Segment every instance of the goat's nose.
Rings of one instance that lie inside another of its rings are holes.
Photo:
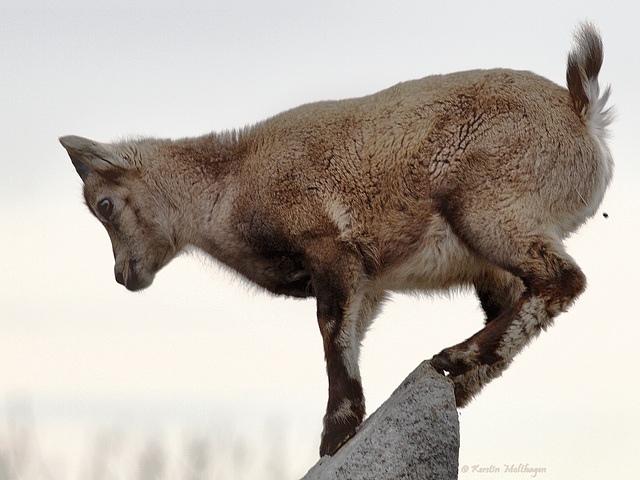
[[[115,273],[115,276],[116,282],[122,285],[124,285],[125,284],[123,272],[119,271]]]

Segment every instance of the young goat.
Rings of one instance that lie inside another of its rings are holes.
[[[468,339],[433,356],[432,364],[453,380],[457,404],[462,407],[492,379],[500,375],[518,352],[585,289],[585,276],[563,248],[562,240],[596,212],[611,178],[613,162],[605,141],[610,115],[605,106],[609,91],[600,96],[597,79],[603,57],[602,41],[593,26],[582,25],[567,63],[568,90],[532,73],[502,69],[470,71],[406,82],[367,97],[303,105],[241,131],[173,141],[154,138],[107,145],[71,135],[60,139],[83,182],[86,204],[107,230],[114,248],[116,281],[132,291],[150,286],[156,273],[188,245],[194,245],[273,294],[316,298],[329,382],[329,394],[320,454],[332,454],[353,435],[366,413],[358,364],[360,344],[388,291],[439,290],[473,285],[486,315],[486,327]]]

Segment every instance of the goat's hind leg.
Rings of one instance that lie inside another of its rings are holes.
[[[486,325],[499,318],[498,324],[510,316],[507,312],[515,308],[524,291],[524,285],[520,279],[501,269],[495,268],[482,275],[474,284],[477,296],[485,315]],[[459,366],[465,374],[450,377],[454,381],[456,398],[459,406],[464,405],[471,397],[473,392],[477,392],[492,379],[498,377],[510,362],[496,357],[484,359],[490,364],[482,364],[468,371],[464,364]],[[452,363],[451,357],[441,354],[432,359],[432,364],[442,371],[446,370],[453,372],[457,369]],[[469,348],[461,345],[459,349]],[[494,329],[499,332],[500,328]],[[495,359],[495,363],[490,362]]]
[[[550,236],[536,235],[519,240],[513,237],[503,238],[498,242],[488,242],[483,245],[497,245],[495,249],[486,247],[470,238],[463,238],[476,252],[520,278],[525,288],[517,302],[491,319],[483,329],[462,343],[446,349],[433,357],[432,364],[440,370],[448,372],[455,385],[456,403],[462,407],[487,383],[500,375],[516,355],[528,342],[551,324],[554,317],[567,307],[584,289],[585,279],[580,269],[564,251],[563,247]]]

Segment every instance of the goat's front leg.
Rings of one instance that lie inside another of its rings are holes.
[[[320,327],[323,337],[329,384],[329,395],[325,417],[320,449],[320,455],[332,455],[355,434],[356,429],[363,419],[365,412],[365,404],[362,386],[357,362],[358,352],[358,347],[354,345],[347,345],[341,337],[346,337],[347,333],[343,331],[340,324],[336,330],[333,325],[333,321],[319,316]]]
[[[332,455],[350,438],[354,435],[365,414],[365,404],[358,363],[360,341],[363,334],[359,325],[360,310],[364,301],[357,288],[357,267],[343,258],[339,263],[333,265],[331,271],[326,271],[314,277],[314,285],[317,301],[317,316],[323,340],[329,386],[329,395],[320,448],[320,455]]]

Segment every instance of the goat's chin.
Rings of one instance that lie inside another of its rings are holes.
[[[125,286],[126,289],[132,292],[140,291],[145,289],[149,287],[150,286],[152,282],[146,282],[142,283],[138,282],[136,283],[132,283],[128,282]]]
[[[143,290],[149,287],[153,282],[155,275],[151,274],[129,274],[124,283],[125,288],[130,291],[134,292]]]

